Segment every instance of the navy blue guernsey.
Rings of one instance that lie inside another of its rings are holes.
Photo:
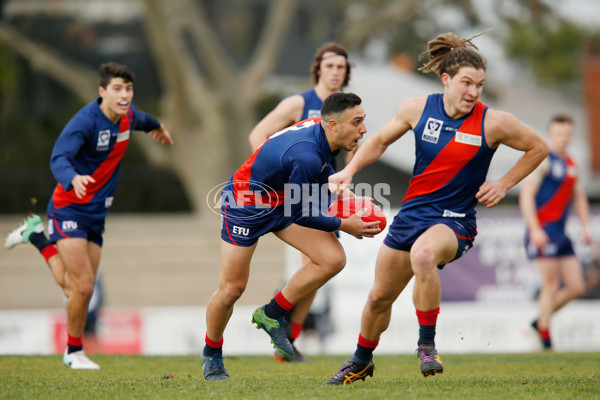
[[[76,217],[84,220],[99,221],[104,219],[107,213],[107,208],[111,205],[116,186],[120,163],[128,145],[131,131],[140,130],[148,132],[160,127],[160,123],[149,115],[130,106],[128,112],[115,123],[109,120],[100,108],[101,97],[78,111],[66,125],[56,141],[51,157],[50,168],[58,183],[47,207],[48,216],[59,211],[63,217]],[[97,182],[86,185],[87,193],[81,200],[75,194],[70,181],[77,175],[91,175]]]
[[[320,123],[320,117],[300,122],[273,135],[258,148],[233,175],[223,192],[224,201],[232,206],[243,207],[247,212],[261,214],[269,207],[284,207],[285,200],[289,201],[292,221],[300,225],[326,231],[333,231],[339,228],[341,221],[339,217],[332,217],[320,212],[308,212],[302,208],[307,206],[306,202],[294,200],[289,196],[299,196],[299,192],[292,193],[289,191],[290,185],[295,188],[301,188],[311,184],[313,188],[327,187],[328,177],[335,172],[329,162],[332,153],[324,131]],[[325,202],[325,211],[327,204],[327,198],[319,200]]]

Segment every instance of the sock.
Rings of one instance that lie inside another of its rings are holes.
[[[439,307],[428,311],[416,310],[416,312],[419,324],[419,336],[418,345],[430,345],[435,346],[435,340],[437,317],[439,313]]]
[[[29,242],[35,246],[41,253],[44,248],[50,244],[44,232],[34,232],[30,234],[29,238]]]
[[[266,315],[270,318],[275,319],[279,319],[283,317],[287,311],[290,311],[295,305],[291,303],[283,296],[280,290],[275,296],[266,306],[264,311]]]
[[[77,351],[81,351],[83,348],[82,339],[81,335],[80,337],[75,337],[71,336],[68,332],[68,339],[67,346],[68,348],[67,353],[69,354]]]
[[[59,253],[58,252],[56,245],[52,244],[49,244],[41,250],[41,253],[47,263],[48,263],[49,259],[55,255]]]
[[[545,348],[551,348],[551,343],[550,332],[549,328],[545,328],[547,329],[538,329],[539,335],[542,341],[544,349]]]
[[[377,341],[371,341],[364,338],[359,333],[357,348],[352,358],[357,364],[366,365],[370,363],[372,359],[374,350],[375,350],[379,342],[379,338]]]
[[[33,232],[29,238],[30,243],[34,245],[40,252],[46,261],[47,262],[53,256],[58,253],[58,251],[55,245],[50,243],[44,232]]]
[[[299,336],[303,327],[303,324],[292,322],[291,323],[291,332],[288,338],[291,344],[292,343],[293,343],[295,339]]]
[[[208,336],[208,334],[206,334],[205,338],[205,342],[206,344],[203,350],[203,355],[206,357],[211,357],[215,355],[216,354],[222,354],[223,338],[219,339],[221,340],[215,341],[211,340]]]

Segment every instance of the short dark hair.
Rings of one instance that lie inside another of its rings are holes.
[[[102,63],[99,69],[100,79],[100,86],[104,88],[108,86],[113,78],[121,78],[127,83],[134,81],[134,75],[128,67],[114,62]]]
[[[311,65],[311,74],[313,82],[315,85],[319,82],[320,76],[319,74],[320,70],[320,65],[323,60],[323,55],[328,52],[332,52],[338,55],[343,56],[346,60],[346,72],[342,87],[346,87],[349,83],[351,74],[351,70],[352,64],[348,60],[348,54],[345,48],[339,44],[333,42],[329,42],[322,45],[316,52],[314,56],[313,62]]]
[[[362,101],[358,95],[351,93],[338,92],[332,94],[326,98],[321,109],[321,113],[322,119],[326,121],[330,119],[335,114],[346,111],[348,109],[360,105]]]
[[[564,114],[557,114],[551,119],[550,124],[555,123],[568,123],[573,124],[573,119],[571,116]]]

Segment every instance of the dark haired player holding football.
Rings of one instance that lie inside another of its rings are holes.
[[[149,132],[156,141],[163,144],[173,144],[171,135],[164,125],[132,105],[134,76],[128,67],[114,63],[105,63],[100,66],[99,98],[81,109],[67,124],[56,141],[51,157],[50,165],[52,172],[58,183],[47,207],[49,239],[44,234],[41,218],[34,214],[6,238],[5,247],[10,248],[22,243],[31,243],[38,248],[48,264],[55,280],[62,287],[66,298],[68,342],[63,358],[65,365],[73,369],[99,369],[98,365],[88,359],[84,352],[82,339],[88,307],[100,261],[106,215],[113,200],[120,163],[128,145],[131,132],[136,129]]]
[[[379,232],[378,222],[364,222],[358,213],[343,220],[320,212],[314,213],[303,207],[312,205],[304,201],[291,202],[291,194],[285,190],[291,186],[301,188],[322,187],[333,170],[329,162],[331,153],[341,149],[352,150],[366,132],[365,115],[359,96],[351,93],[335,93],[326,98],[321,111],[322,118],[303,121],[274,135],[255,151],[235,173],[222,192],[222,215],[220,273],[219,286],[208,302],[206,320],[207,325],[206,342],[202,355],[204,377],[208,380],[229,380],[222,358],[223,334],[236,302],[246,288],[251,259],[259,238],[271,231],[280,239],[307,255],[310,259],[267,304],[254,311],[252,321],[268,333],[276,349],[289,356],[293,356],[293,348],[287,337],[284,314],[293,308],[294,304],[316,290],[342,270],[345,265],[345,252],[333,232],[339,229],[359,238],[370,237]]]
[[[330,94],[339,92],[350,83],[351,71],[351,64],[348,59],[348,54],[345,48],[337,43],[330,42],[322,45],[316,52],[310,69],[312,79],[315,86],[308,91],[285,98],[254,127],[249,136],[249,141],[253,151],[257,149],[264,141],[277,132],[293,124],[307,119],[320,117],[323,102]],[[300,334],[316,293],[312,293],[296,304],[289,317],[291,324],[289,332],[289,339],[294,349],[294,355],[290,357],[275,349],[274,359],[284,362],[299,362],[308,361],[295,347],[294,342]],[[286,271],[286,273],[294,272],[310,260],[303,253],[301,257],[301,265],[297,265],[293,271]],[[332,154],[330,164],[336,172],[336,157]],[[356,149],[351,152],[346,152],[346,163],[350,159]]]

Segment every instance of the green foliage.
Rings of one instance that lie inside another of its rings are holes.
[[[579,28],[571,23],[561,22],[558,27],[540,24],[520,23],[514,23],[513,28],[505,43],[508,56],[522,61],[527,65],[531,67],[535,75],[542,84],[556,84],[565,83],[579,78],[581,68],[583,49],[582,45],[586,34]]]
[[[456,399],[599,399],[600,353],[540,353],[535,354],[476,354],[443,356],[446,370],[444,374],[426,378],[421,377],[415,355],[388,355],[375,357],[376,368],[374,377],[347,387],[330,387],[323,384],[343,362],[344,356],[326,356],[312,357],[312,362],[303,364],[281,364],[266,356],[226,357],[225,362],[232,381],[208,382],[203,379],[199,356],[173,357],[125,356],[92,356],[101,366],[101,371],[74,371],[62,366],[60,356],[1,356],[0,399],[262,399],[389,399],[396,398],[421,400],[425,398]]]

